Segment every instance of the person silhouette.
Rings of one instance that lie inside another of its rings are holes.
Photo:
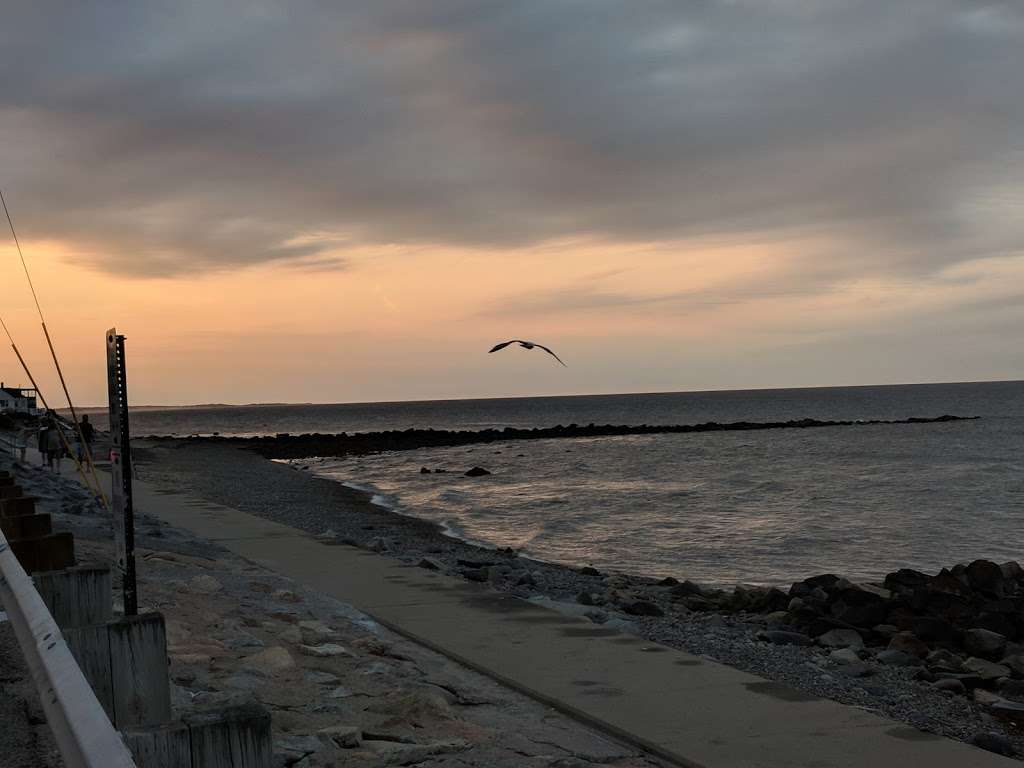
[[[84,414],[79,424],[79,428],[81,439],[78,444],[77,451],[79,463],[87,457],[91,458],[92,454],[91,445],[95,434],[95,430],[89,419],[88,415]]]

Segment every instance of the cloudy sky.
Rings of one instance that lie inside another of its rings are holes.
[[[291,2],[55,3],[8,3],[0,33],[0,180],[78,401],[104,402],[103,331],[113,324],[128,336],[133,401],[154,403],[363,400],[1024,378],[1024,5],[970,0],[618,0]],[[0,312],[48,391],[53,387],[33,305],[12,244],[0,243]],[[570,367],[521,350],[486,356],[494,340],[531,337],[555,347]],[[12,352],[0,352],[0,373],[7,383],[23,381]]]

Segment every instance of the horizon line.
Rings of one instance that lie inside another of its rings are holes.
[[[339,406],[360,405],[390,405],[416,403],[474,402],[500,400],[550,399],[584,397],[647,396],[683,394],[695,394],[761,392],[832,389],[854,389],[884,387],[894,387],[1024,383],[1024,379],[986,379],[981,380],[957,381],[900,382],[846,385],[826,385],[730,388],[687,390],[669,390],[638,392],[598,392],[546,395],[526,395],[475,397],[456,397],[398,400],[377,400],[282,402],[164,404],[129,405],[130,410],[162,410],[267,407]],[[107,410],[107,405],[78,405],[75,410]],[[53,410],[68,411],[67,406]]]

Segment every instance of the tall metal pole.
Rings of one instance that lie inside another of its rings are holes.
[[[110,459],[111,463],[113,520],[116,550],[116,563],[123,576],[124,614],[133,617],[138,612],[134,544],[132,473],[124,343],[125,337],[116,333],[116,328],[111,328],[106,335],[108,382],[109,418],[111,441]]]

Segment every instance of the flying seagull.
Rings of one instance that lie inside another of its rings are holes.
[[[555,358],[562,366],[567,366],[552,350],[545,346],[533,342],[514,339],[495,345],[488,353],[493,353],[501,350],[510,345],[518,343],[522,348],[529,350],[536,348],[540,348]]]

